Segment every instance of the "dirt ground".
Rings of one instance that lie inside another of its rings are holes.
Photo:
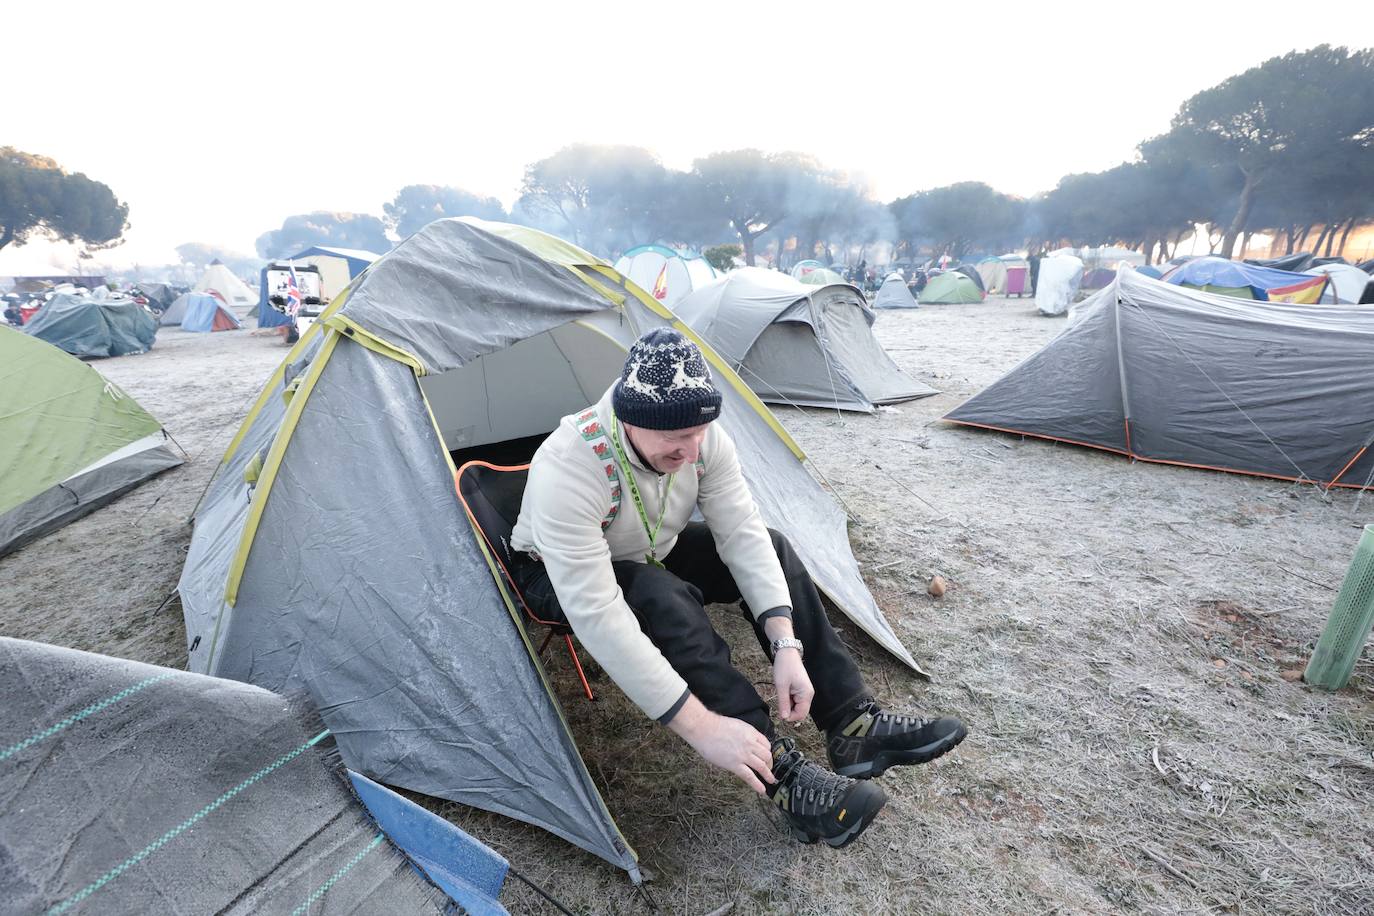
[[[926,767],[895,769],[881,779],[890,803],[862,839],[843,852],[790,842],[766,803],[698,760],[671,733],[648,722],[597,672],[598,703],[581,701],[563,654],[545,658],[589,766],[622,830],[654,877],[649,893],[666,913],[739,913],[1374,913],[1374,657],[1368,647],[1350,686],[1332,695],[1295,681],[1322,628],[1364,523],[1374,522],[1374,498],[1233,475],[1131,462],[1107,453],[953,426],[937,419],[1063,330],[1064,320],[1038,318],[1030,301],[993,299],[981,304],[882,314],[875,331],[900,367],[943,393],[870,416],[783,408],[778,413],[855,518],[850,536],[870,586],[903,642],[934,676],[930,683],[912,677],[851,626],[841,628],[875,691],[893,707],[960,715],[971,731],[958,751]],[[286,348],[245,331],[198,336],[165,329],[152,353],[95,364],[164,422],[191,460],[100,511],[0,560],[0,633],[177,667],[185,665],[184,630],[173,591],[190,537],[187,517],[256,392]],[[513,866],[579,913],[649,913],[651,904],[617,870],[536,828],[449,803],[425,802],[508,856]],[[765,689],[769,674],[748,630],[729,608],[715,618],[745,670]],[[514,913],[553,911],[513,878],[501,899]],[[942,600],[928,597],[925,582],[937,573],[950,583]],[[806,751],[824,752],[813,729],[796,732]]]

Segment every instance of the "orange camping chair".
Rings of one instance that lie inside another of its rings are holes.
[[[539,649],[541,657],[554,636],[562,636],[588,701],[595,699],[572,639],[572,630],[566,621],[545,620],[536,615],[525,601],[511,575],[513,556],[510,539],[519,511],[529,469],[529,464],[507,467],[480,461],[469,461],[458,469],[456,483],[458,495],[469,518],[480,533],[490,554],[500,569],[500,585],[523,612],[527,620],[550,629]]]

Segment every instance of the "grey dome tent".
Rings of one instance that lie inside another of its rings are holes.
[[[454,826],[382,787],[337,771],[330,740],[310,710],[258,687],[70,649],[0,637],[0,798],[0,900],[6,913],[279,913],[325,913],[448,913],[450,897],[471,907],[464,912],[506,913],[494,899],[507,870],[505,861]]]
[[[938,392],[904,375],[875,339],[870,328],[876,319],[858,288],[842,283],[811,286],[775,271],[743,267],[696,290],[678,303],[676,313],[723,355],[764,402],[872,412],[876,406],[933,395]]]
[[[883,309],[914,309],[919,307],[916,299],[912,294],[906,282],[900,273],[894,272],[887,276],[872,302],[871,307],[876,310]]]
[[[639,876],[636,855],[617,827],[581,760],[519,612],[497,583],[497,568],[457,499],[452,452],[548,434],[563,416],[594,402],[618,375],[630,343],[650,327],[690,328],[604,261],[537,230],[469,218],[433,222],[383,256],[331,303],[274,372],[226,453],[196,513],[193,537],[180,584],[191,669],[279,690],[303,685],[319,708],[349,767],[380,782],[490,810],[535,824]],[[723,416],[766,523],[787,533],[823,592],[880,645],[919,673],[862,581],[847,540],[844,514],[805,470],[800,449],[722,359],[705,347],[725,401]]]
[[[1284,303],[1243,300],[1170,285],[1123,267],[1114,282],[1074,310],[1077,321],[1034,355],[944,418],[953,422],[1102,449],[1140,460],[1345,487],[1367,487],[1374,472],[1374,378],[1367,369],[1374,342],[1374,311],[1336,306],[1320,308]]]
[[[23,332],[47,342],[79,358],[101,358],[141,353],[151,349],[157,333],[157,322],[147,310],[130,299],[99,299],[79,293],[60,293],[53,296],[23,328]]]

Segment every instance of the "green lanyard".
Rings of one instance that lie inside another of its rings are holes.
[[[656,558],[656,540],[665,515],[669,495],[675,478],[675,474],[668,474],[667,484],[661,500],[660,511],[657,523],[651,528],[632,469],[628,461],[619,434],[616,419],[613,413],[612,418],[612,432],[617,461],[622,476],[629,489],[649,541],[649,552],[645,556],[646,562],[660,568],[665,568],[663,563]]]

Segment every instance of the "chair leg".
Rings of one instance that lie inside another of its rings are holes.
[[[550,629],[547,634],[545,639],[538,649],[538,655],[542,656],[549,643],[554,637],[556,635],[554,630]]]
[[[564,638],[568,651],[584,690],[586,696],[589,701],[594,701],[595,697],[584,672],[577,652],[575,648],[570,634],[564,634]]]

